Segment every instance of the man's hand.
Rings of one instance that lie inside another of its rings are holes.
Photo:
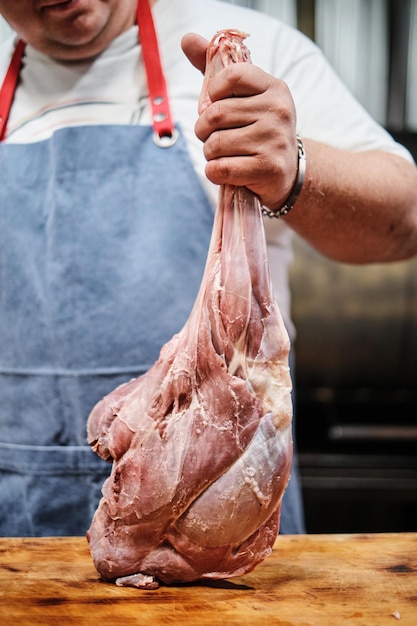
[[[263,204],[272,210],[279,208],[289,196],[296,177],[298,152],[296,138],[296,116],[294,102],[286,84],[251,63],[238,63],[227,66],[212,78],[209,87],[209,101],[201,111],[195,127],[196,136],[204,143],[204,154],[207,160],[206,175],[214,184],[230,184],[247,187],[259,196]],[[190,33],[183,38],[182,46],[185,53],[196,68],[204,73],[206,51],[208,43],[204,38]]]

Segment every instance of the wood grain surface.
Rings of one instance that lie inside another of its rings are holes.
[[[60,625],[128,626],[133,625],[149,626],[180,624],[220,626],[232,625],[325,626],[417,626],[417,533],[406,534],[282,536],[278,538],[272,554],[252,573],[240,578],[189,585],[163,586],[153,591],[142,591],[131,588],[120,588],[100,580],[95,570],[84,538],[0,538],[0,622],[1,626]]]

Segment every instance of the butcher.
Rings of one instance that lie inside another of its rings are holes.
[[[297,233],[323,254],[335,260],[353,263],[388,262],[409,258],[417,253],[417,172],[411,155],[368,115],[340,82],[316,46],[299,32],[263,14],[215,0],[158,0],[150,1],[157,48],[149,25],[138,25],[138,0],[0,0],[0,13],[16,33],[0,46],[0,278],[0,535],[9,536],[84,535],[89,526],[110,466],[91,451],[86,438],[86,420],[94,404],[117,386],[150,370],[162,346],[185,325],[201,283],[220,184],[244,186],[258,197],[262,205],[274,291],[290,338],[294,338],[288,283],[292,233]],[[197,114],[208,41],[218,30],[232,27],[248,33],[253,63],[227,66],[210,84],[210,105]],[[282,505],[281,533],[305,532],[295,456],[291,477]]]

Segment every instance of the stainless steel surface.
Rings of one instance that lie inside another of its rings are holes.
[[[334,263],[323,257],[297,239],[292,273],[293,315],[297,330],[295,345],[295,370],[297,433],[301,480],[304,495],[307,532],[378,532],[409,531],[417,529],[417,260],[386,265],[352,266]]]
[[[341,264],[327,260],[297,239],[295,249],[295,260],[292,270],[293,313],[298,335],[296,342],[297,376],[299,386],[332,388],[343,387],[365,388],[369,387],[397,389],[415,388],[417,384],[417,260],[388,264],[360,266]]]

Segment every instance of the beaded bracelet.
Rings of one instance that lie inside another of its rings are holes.
[[[285,203],[276,211],[272,211],[262,206],[262,214],[271,218],[279,218],[288,214],[294,206],[297,200],[302,188],[304,180],[306,167],[306,156],[301,138],[297,134],[298,157],[298,161],[296,181],[295,182],[289,197]]]

